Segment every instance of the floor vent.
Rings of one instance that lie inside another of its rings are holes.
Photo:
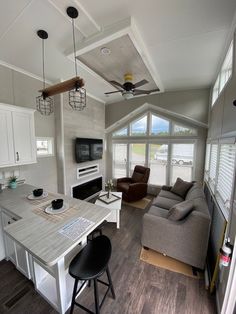
[[[9,300],[4,304],[7,309],[11,309],[16,303],[30,291],[30,287],[28,286],[25,287],[16,294]]]

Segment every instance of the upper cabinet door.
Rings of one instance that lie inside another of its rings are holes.
[[[27,163],[36,162],[35,136],[34,125],[34,115],[31,111],[30,113],[26,112],[20,112],[16,111],[12,113],[13,133],[15,153],[15,164],[22,164]]]
[[[0,109],[0,165],[3,166],[11,165],[15,163],[14,154],[13,138],[12,121],[12,116],[11,111],[3,109]]]

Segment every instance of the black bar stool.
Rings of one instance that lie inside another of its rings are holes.
[[[85,311],[94,314],[94,313],[99,314],[101,306],[102,306],[107,295],[110,289],[114,300],[115,298],[115,294],[108,265],[111,255],[112,250],[111,243],[108,237],[101,235],[89,241],[85,247],[76,255],[70,264],[69,269],[69,273],[75,280],[72,298],[70,313],[72,314],[74,309],[74,305],[76,305]],[[95,312],[91,311],[82,305],[76,302],[76,297],[88,280],[89,282],[89,287],[92,280],[94,284]],[[104,284],[108,287],[106,292],[102,300],[101,304],[99,304],[98,289],[97,282]],[[98,279],[105,271],[108,279],[108,283]],[[78,284],[79,280],[84,281],[80,287],[77,292]]]

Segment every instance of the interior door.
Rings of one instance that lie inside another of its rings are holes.
[[[20,164],[25,163],[32,162],[36,160],[35,152],[34,133],[34,127],[33,116],[31,113],[19,112],[13,112],[12,114],[13,122],[13,126],[15,153],[15,162]]]
[[[12,121],[11,112],[7,110],[1,109],[0,112],[0,166],[9,165],[14,164],[14,153],[13,140]]]

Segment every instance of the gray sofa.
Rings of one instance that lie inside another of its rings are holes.
[[[187,193],[185,199],[171,192],[169,187],[164,186],[157,197],[153,201],[152,205],[147,213],[143,216],[142,243],[143,246],[152,249],[198,268],[204,269],[205,262],[207,251],[210,226],[211,221],[210,216],[202,187],[200,183],[194,183],[193,185]],[[191,210],[184,218],[177,220],[171,220],[169,215],[171,207],[181,206],[181,203],[186,200],[191,201],[193,205]]]

